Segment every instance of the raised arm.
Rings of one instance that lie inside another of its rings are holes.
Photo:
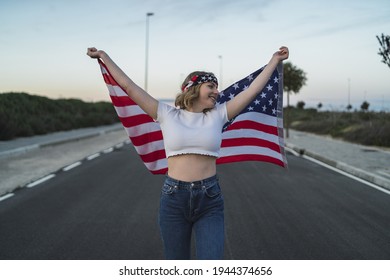
[[[97,50],[96,48],[88,48],[87,55],[93,58],[99,58],[103,60],[109,71],[113,77],[117,82],[124,90],[133,101],[150,116],[154,119],[156,119],[157,115],[158,101],[141,88],[130,79],[115,63],[108,55],[108,54],[101,50]]]
[[[242,92],[233,99],[227,102],[227,108],[228,118],[231,119],[240,113],[257,95],[264,87],[279,63],[280,62],[288,58],[289,54],[289,51],[287,47],[281,47],[278,51],[274,53],[271,59],[267,65],[246,90]]]

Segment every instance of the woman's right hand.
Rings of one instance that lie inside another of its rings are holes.
[[[87,51],[87,55],[91,57],[92,58],[101,58],[101,56],[103,51],[99,50],[98,50],[94,47],[90,47],[92,48],[88,48]]]

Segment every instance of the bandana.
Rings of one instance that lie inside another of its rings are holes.
[[[193,76],[189,82],[181,88],[183,92],[193,86],[204,83],[209,82],[216,83],[214,84],[218,85],[218,81],[216,77],[212,74],[206,74],[202,75],[197,75]]]

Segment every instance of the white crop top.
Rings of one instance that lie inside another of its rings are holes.
[[[194,113],[182,109],[178,109],[163,102],[159,102],[157,116],[157,120],[160,124],[162,130],[166,154],[167,157],[183,154],[198,154],[218,157],[222,138],[222,130],[223,126],[228,120],[227,115],[226,104],[216,105],[213,109],[206,113]]]

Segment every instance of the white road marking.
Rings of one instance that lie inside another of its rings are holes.
[[[68,166],[63,168],[63,171],[68,171],[82,164],[81,163],[79,160],[78,162],[76,162]]]
[[[122,143],[120,143],[116,145],[115,144],[115,148],[117,148],[118,149],[123,147],[125,145]]]
[[[100,153],[96,153],[87,157],[87,160],[91,160],[96,158],[100,156]]]
[[[103,151],[103,153],[109,153],[113,151],[115,149],[112,147],[110,148],[109,148]]]
[[[367,181],[348,173],[336,168],[329,165],[320,161],[305,155],[302,156],[302,157],[313,162],[325,167],[338,173],[343,175],[360,182],[375,189],[383,192],[389,195],[390,195],[390,191],[386,189]]]
[[[38,180],[28,184],[25,186],[29,188],[34,187],[37,185],[42,183],[56,176],[55,174],[50,174]]]
[[[9,193],[5,195],[0,197],[0,201],[6,200],[7,199],[15,195],[13,194],[15,193]]]

